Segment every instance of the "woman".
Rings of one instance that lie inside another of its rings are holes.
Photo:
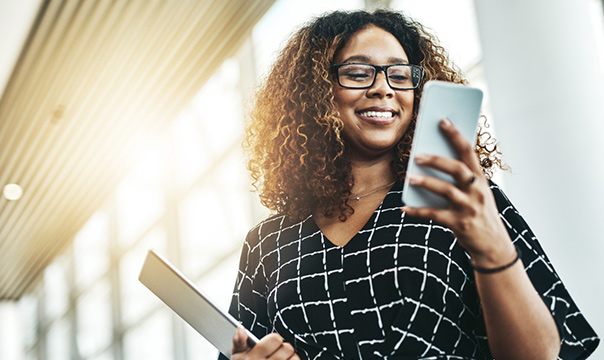
[[[250,230],[245,242],[230,312],[262,340],[251,349],[246,344],[246,334],[239,329],[233,340],[233,359],[556,359],[583,359],[593,352],[599,340],[573,302],[527,225],[498,187],[487,178],[499,163],[497,149],[482,135],[475,147],[466,142],[445,118],[440,127],[460,155],[461,161],[425,155],[417,157],[417,163],[449,173],[458,184],[454,185],[432,178],[415,176],[409,181],[447,198],[451,206],[445,210],[403,207],[400,197],[422,87],[427,80],[466,82],[434,38],[419,24],[395,12],[362,12],[336,12],[316,19],[297,32],[282,51],[257,96],[248,129],[249,165],[263,204],[276,213]]]

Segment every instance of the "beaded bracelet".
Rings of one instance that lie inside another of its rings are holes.
[[[514,265],[521,257],[521,252],[519,248],[515,246],[516,252],[516,256],[510,263],[494,268],[484,268],[476,266],[472,263],[472,266],[476,272],[486,274],[490,274],[500,272]]]

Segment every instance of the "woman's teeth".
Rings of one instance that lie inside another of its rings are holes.
[[[359,113],[361,116],[368,117],[385,118],[389,118],[393,116],[393,113],[388,111],[383,112],[373,111],[367,111]]]

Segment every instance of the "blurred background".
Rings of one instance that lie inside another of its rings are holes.
[[[521,1],[417,0],[0,0],[0,187],[4,188],[0,203],[0,359],[14,360],[37,359],[147,359],[214,359],[217,351],[137,281],[146,251],[155,247],[224,307],[228,309],[242,242],[248,229],[269,214],[252,191],[241,148],[242,126],[252,92],[287,37],[303,22],[326,11],[385,7],[400,10],[426,25],[440,40],[473,85],[485,90],[484,112],[512,170],[495,176],[532,227],[578,305],[599,334],[604,335],[603,297],[604,249],[600,227],[604,222],[604,171],[602,166],[604,37],[602,0]],[[604,359],[601,348],[592,358]]]

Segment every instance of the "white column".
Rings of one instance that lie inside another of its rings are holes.
[[[483,52],[483,60],[495,127],[506,160],[514,172],[504,175],[506,191],[536,234],[574,298],[600,336],[604,335],[604,313],[601,300],[604,296],[604,172],[604,110],[602,106],[604,99],[603,76],[595,45],[594,29],[590,23],[589,0],[509,0],[505,1],[475,0],[475,4]]]
[[[23,350],[18,311],[16,302],[4,302],[0,301],[0,359],[13,360],[19,360],[23,358]]]

